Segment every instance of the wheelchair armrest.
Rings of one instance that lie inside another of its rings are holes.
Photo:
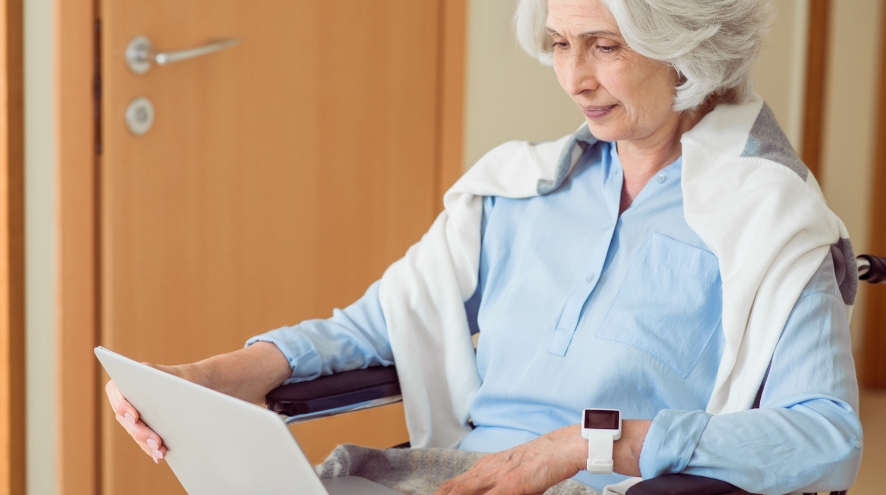
[[[285,385],[270,392],[266,398],[267,409],[289,416],[298,416],[352,406],[363,403],[399,396],[401,392],[396,367],[375,367],[323,376],[313,380]]]
[[[686,474],[671,474],[645,480],[628,489],[625,495],[751,495],[750,493],[726,482],[710,478]],[[829,495],[846,495],[847,491],[832,491]]]
[[[645,480],[627,490],[626,495],[750,495],[746,492],[726,482],[710,478],[685,474],[671,474]]]

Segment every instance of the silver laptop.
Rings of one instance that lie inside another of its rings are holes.
[[[98,346],[94,353],[123,394],[139,412],[145,423],[160,435],[168,451],[165,459],[189,495],[246,494],[268,493],[314,495],[395,495],[399,492],[362,478],[346,477],[321,480],[281,418],[273,412],[149,367]]]

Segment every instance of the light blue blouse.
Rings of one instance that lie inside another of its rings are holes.
[[[478,290],[466,304],[472,331],[481,331],[476,355],[482,385],[471,403],[471,419],[477,427],[462,440],[461,449],[493,452],[519,445],[557,428],[578,423],[580,410],[589,407],[621,409],[624,419],[653,419],[639,460],[643,478],[680,472],[722,479],[755,493],[782,494],[801,489],[814,492],[849,488],[860,463],[862,431],[858,416],[858,390],[844,307],[838,291],[831,257],[827,258],[799,298],[786,325],[773,358],[759,409],[715,416],[704,412],[712,391],[724,344],[721,322],[722,299],[718,260],[687,224],[683,214],[680,159],[652,178],[624,214],[618,216],[623,177],[615,145],[600,141],[589,148],[561,187],[547,196],[525,199],[485,198]],[[276,343],[294,368],[289,383],[368,366],[394,364],[376,282],[359,301],[327,320],[310,320],[249,339]],[[625,478],[619,475],[592,475],[583,471],[575,478],[597,489]]]

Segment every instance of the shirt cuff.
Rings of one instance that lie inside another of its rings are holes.
[[[656,416],[651,425],[645,438],[639,461],[641,474],[644,479],[652,478],[665,474],[675,474],[683,471],[687,466],[711,415],[703,411],[661,410]]]
[[[291,376],[283,384],[312,380],[321,375],[322,363],[318,352],[312,341],[296,327],[284,327],[250,338],[245,345],[245,348],[257,342],[271,342],[284,354],[292,370]]]

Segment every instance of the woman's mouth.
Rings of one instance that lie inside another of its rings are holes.
[[[610,113],[617,105],[613,105],[605,106],[583,106],[581,107],[585,116],[590,119],[599,119],[604,117]]]

